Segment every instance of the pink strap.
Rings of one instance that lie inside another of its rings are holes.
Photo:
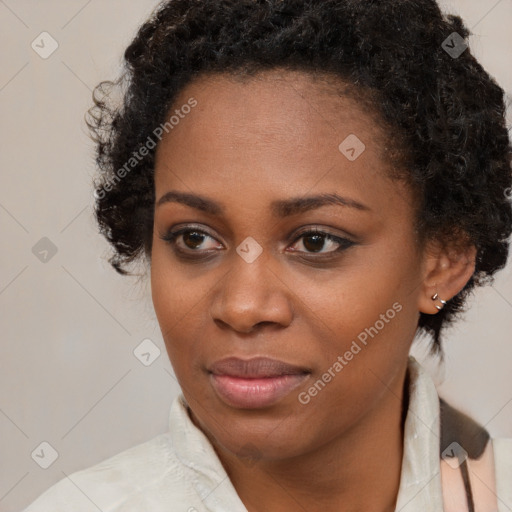
[[[474,505],[474,512],[498,512],[496,492],[495,467],[492,440],[489,441],[481,457],[477,459],[466,458],[468,473]],[[463,479],[463,475],[458,458],[454,456],[441,459],[441,472],[444,512],[469,512],[468,499]]]

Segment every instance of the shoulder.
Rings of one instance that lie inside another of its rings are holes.
[[[443,486],[451,491],[445,495],[445,510],[465,510],[466,493],[472,494],[475,504],[479,504],[481,510],[512,510],[512,438],[492,438],[484,427],[459,410],[451,406],[440,397],[441,437],[440,441],[441,471],[443,479]],[[459,495],[458,501],[453,497]]]
[[[67,512],[71,507],[74,512],[95,512],[99,510],[118,511],[137,510],[137,508],[146,506],[146,510],[160,511],[160,507],[172,497],[172,503],[177,505],[195,502],[193,488],[189,483],[190,476],[173,451],[170,434],[166,433],[130,448],[99,463],[86,469],[68,475],[44,493],[23,512]]]
[[[493,441],[495,456],[498,462],[506,464],[504,466],[505,468],[507,461],[510,470],[512,470],[512,438],[493,438]]]
[[[512,510],[512,438],[493,438],[492,440],[496,472],[496,481],[497,493],[499,500],[499,506],[505,506],[504,510]]]

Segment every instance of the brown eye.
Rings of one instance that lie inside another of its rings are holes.
[[[216,241],[215,238],[203,230],[195,229],[191,227],[186,227],[173,231],[172,230],[165,234],[160,236],[160,238],[171,245],[176,252],[192,254],[197,252],[198,256],[202,252],[212,252],[212,250],[218,249],[220,244],[218,243],[210,243],[210,247],[206,244],[208,239]]]
[[[314,230],[303,233],[296,239],[295,243],[300,240],[302,240],[302,246],[304,247],[305,251],[298,249],[297,252],[325,254],[334,253],[341,251],[355,244],[353,242],[344,238],[338,237],[328,233]],[[322,250],[327,247],[327,250]]]
[[[224,247],[211,235],[205,231],[188,226],[174,231],[171,230],[165,234],[160,236],[160,238],[170,244],[175,253],[179,256],[189,259],[202,259],[211,257],[213,253]],[[311,230],[302,233],[295,239],[294,244],[293,252],[301,253],[307,255],[320,255],[317,257],[333,255],[341,252],[356,244],[350,240],[323,231]],[[208,244],[208,240],[214,241]]]
[[[304,237],[303,242],[304,247],[309,251],[314,252],[320,252],[323,247],[325,243],[326,238],[320,235],[311,235]]]
[[[195,231],[189,231],[182,234],[183,240],[186,246],[191,249],[196,249],[203,243],[205,236],[199,232]]]

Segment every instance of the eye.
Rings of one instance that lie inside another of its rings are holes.
[[[209,246],[205,243],[208,239],[215,240],[212,236],[202,229],[196,229],[193,227],[190,226],[171,231],[159,237],[173,246],[174,250],[180,253],[189,254],[195,252],[209,252],[218,248],[219,248],[219,244],[214,244],[210,243]]]
[[[187,226],[175,230],[171,230],[165,234],[160,236],[160,238],[171,245],[174,251],[185,258],[200,258],[217,251],[223,247],[212,235],[202,229],[196,228],[193,226]],[[296,237],[292,246],[292,252],[303,253],[308,255],[317,254],[332,254],[341,252],[355,244],[351,240],[328,233],[315,228],[310,229],[301,233]],[[293,248],[293,245],[302,245],[303,249]],[[208,240],[216,241],[208,244]]]
[[[295,239],[295,243],[301,240],[301,244],[306,250],[293,251],[300,252],[304,252],[307,254],[316,254],[314,253],[323,254],[340,252],[355,244],[351,240],[333,235],[329,233],[316,229],[311,229],[302,233]],[[327,249],[324,252],[323,249]]]

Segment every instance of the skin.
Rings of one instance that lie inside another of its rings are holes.
[[[152,299],[173,368],[190,408],[192,421],[207,435],[249,512],[312,511],[393,511],[400,481],[403,437],[404,386],[408,356],[420,313],[436,314],[434,292],[447,301],[461,290],[474,271],[474,248],[448,250],[433,242],[419,246],[413,224],[414,204],[412,192],[401,182],[388,178],[384,135],[375,116],[361,110],[356,102],[334,93],[333,82],[320,82],[303,73],[274,69],[242,81],[219,75],[199,78],[182,90],[171,111],[195,97],[198,106],[158,143],[155,165],[155,215],[151,264]],[[230,356],[245,358],[267,356],[310,369],[311,374],[303,384],[273,406],[258,410],[232,407],[223,402],[212,389],[207,369],[214,361]],[[298,393],[308,390],[366,328],[371,326],[397,302],[403,307],[307,405],[299,402]],[[273,215],[270,205],[273,201],[333,192],[367,206],[368,210],[332,204],[283,218]],[[170,190],[200,195],[224,206],[223,214],[211,214],[177,202],[157,203]],[[367,148],[355,161],[349,161],[337,147],[350,134],[356,134]],[[174,246],[161,239],[171,228],[187,225],[207,232],[203,238],[177,237]],[[338,243],[299,236],[311,227],[356,242],[340,252]],[[263,249],[256,261],[248,264],[235,250],[250,235]],[[174,252],[177,246],[189,254],[202,254],[204,259],[186,260]]]

